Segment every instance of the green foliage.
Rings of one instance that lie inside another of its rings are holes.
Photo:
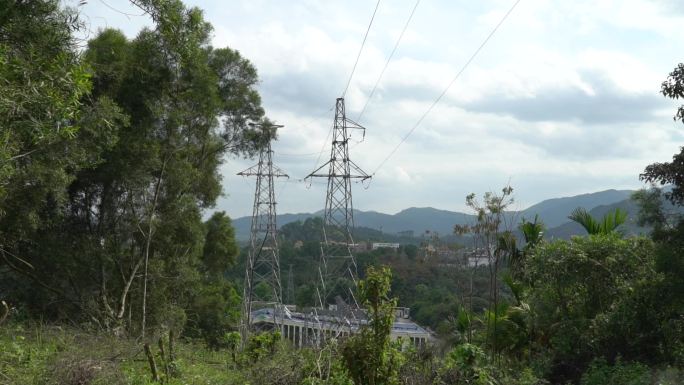
[[[655,248],[651,241],[643,238],[621,239],[615,234],[574,237],[571,241],[555,241],[542,244],[537,247],[528,260],[525,273],[528,285],[532,288],[526,298],[532,310],[529,323],[535,330],[532,338],[539,344],[538,348],[549,349],[554,355],[553,375],[564,378],[580,376],[582,367],[588,364],[592,357],[604,355],[611,358],[620,353],[624,356],[638,354],[629,347],[631,339],[641,339],[640,335],[652,332],[635,327],[639,317],[635,314],[629,317],[621,310],[630,308],[628,304],[641,293],[643,283],[659,280],[655,269]],[[618,329],[612,320],[621,320],[624,326]]]
[[[638,363],[624,363],[619,359],[612,365],[608,365],[604,359],[596,359],[590,366],[586,373],[582,376],[581,385],[648,385],[652,384],[652,378],[650,369],[645,365]]]
[[[227,330],[234,329],[239,321],[240,313],[241,298],[231,283],[224,281],[217,281],[203,284],[197,292],[193,294],[193,298],[187,311],[188,315],[188,321],[186,332],[188,336],[203,338],[209,347],[214,349],[230,347],[224,337]]]
[[[461,369],[468,370],[480,365],[486,364],[487,360],[487,356],[481,348],[475,345],[469,344],[460,344],[447,355],[446,362],[446,369],[454,367]]]
[[[360,331],[348,339],[341,350],[348,371],[355,384],[382,385],[399,384],[398,371],[402,361],[402,356],[398,349],[399,345],[391,342],[390,335],[394,319],[394,309],[396,305],[396,299],[390,299],[389,295],[391,278],[391,270],[386,267],[377,268],[369,267],[366,272],[366,278],[358,283],[358,291],[362,306],[368,310],[368,323],[362,327]]]
[[[684,202],[684,173],[681,172],[684,168],[684,147],[682,147],[679,153],[674,155],[672,162],[654,163],[646,167],[644,171],[640,176],[641,180],[646,182],[663,186],[667,185],[671,185],[672,189],[664,194],[665,198],[675,205],[681,206]],[[684,97],[684,63],[679,63],[675,69],[671,72],[666,80],[662,83],[661,92],[664,96],[673,99],[679,99]],[[678,108],[673,120],[684,122],[684,104]]]
[[[608,234],[616,231],[618,227],[626,222],[627,214],[624,210],[617,208],[614,211],[606,213],[600,221],[598,221],[594,218],[583,208],[578,207],[572,211],[571,215],[568,218],[582,226],[590,235],[604,234]]]
[[[458,234],[472,234],[474,250],[478,254],[487,258],[488,262],[489,279],[488,283],[489,287],[487,312],[485,318],[492,317],[491,323],[488,319],[485,323],[486,331],[485,340],[493,356],[501,353],[497,350],[500,345],[497,341],[498,335],[497,331],[499,312],[505,302],[501,295],[500,280],[500,272],[503,266],[508,262],[518,270],[523,256],[517,248],[517,240],[513,232],[513,223],[506,214],[506,210],[514,201],[512,187],[507,186],[502,189],[500,194],[492,192],[485,192],[482,202],[477,201],[475,194],[469,194],[466,198],[466,203],[475,213],[477,217],[477,223],[470,225],[455,225],[454,232]],[[469,302],[472,309],[473,294],[471,289]]]
[[[654,187],[650,189],[642,189],[633,193],[631,199],[636,202],[636,203],[639,208],[637,220],[637,224],[640,226],[653,226],[655,232],[665,229],[669,225],[667,215],[663,206],[663,194],[662,189]]]
[[[239,332],[233,331],[224,334],[222,341],[222,345],[226,347],[230,353],[233,363],[238,364],[237,356],[238,358],[238,352],[240,348],[242,338]]]
[[[530,313],[530,309],[528,304],[524,302],[517,306],[511,306],[505,303],[500,304],[496,318],[493,311],[486,311],[483,317],[488,329],[491,330],[496,338],[492,338],[492,343],[496,351],[505,353],[519,357],[524,357],[529,353],[530,333],[529,329]]]
[[[672,162],[654,163],[647,166],[642,174],[640,174],[640,179],[645,182],[655,184],[662,186],[671,185],[672,189],[664,194],[665,198],[675,205],[680,206],[684,204],[684,174],[680,171],[684,169],[684,147],[682,147],[679,153],[673,155]]]
[[[252,363],[256,362],[275,353],[281,337],[280,333],[276,331],[272,333],[268,332],[250,335],[245,348],[245,354]]]
[[[291,222],[282,226],[282,227],[279,231],[279,235],[285,239],[292,241],[301,241],[305,242],[309,241],[318,242],[322,239],[323,222],[321,217],[313,217],[312,218],[308,218],[303,221],[299,221]]]
[[[143,327],[164,328],[171,318],[175,325],[183,325],[188,310],[189,326],[206,337],[208,328],[218,328],[209,339],[218,342],[232,316],[226,311],[238,301],[233,289],[222,283],[223,273],[234,261],[238,252],[228,216],[217,212],[205,225],[201,220],[205,209],[212,207],[221,192],[219,167],[228,154],[252,155],[268,135],[252,129],[248,123],[263,121],[264,114],[256,88],[257,70],[235,50],[210,46],[210,26],[197,8],[187,8],[179,1],[142,1],[137,3],[155,19],[155,30],[144,29],[132,40],[115,30],[100,31],[81,55],[70,35],[78,21],[74,14],[60,9],[57,1],[30,2],[9,2],[0,18],[0,72],[13,82],[2,84],[0,111],[2,148],[12,151],[0,154],[0,162],[4,171],[7,159],[14,158],[10,172],[0,174],[0,202],[7,215],[0,216],[1,258],[11,272],[1,271],[0,290],[23,304],[26,310],[53,320],[66,318],[120,334],[141,332]],[[11,106],[25,96],[12,94],[13,89],[41,95],[22,104],[27,110]]]
[[[408,244],[403,246],[403,250],[409,260],[415,260],[418,254],[418,248],[416,245]]]
[[[227,269],[235,263],[239,250],[235,238],[235,231],[228,216],[223,212],[216,212],[212,216],[205,224],[206,228],[206,235],[203,250],[202,260],[207,275],[218,277],[223,277]]]
[[[523,218],[522,217],[521,222],[518,227],[522,234],[525,242],[525,250],[532,249],[542,241],[545,228],[544,222],[539,219],[538,215],[535,215],[534,220],[530,222]]]
[[[39,0],[28,2],[4,0],[0,3],[0,110],[0,204],[7,193],[5,189],[15,172],[29,163],[33,154],[62,139],[70,139],[76,135],[82,114],[82,98],[89,93],[91,86],[88,68],[80,61],[76,42],[71,33],[83,27],[74,11],[62,9],[57,0]]]
[[[669,75],[667,79],[661,84],[661,93],[665,96],[672,99],[677,99],[684,98],[684,63],[680,63]],[[679,120],[684,122],[684,106],[680,106],[675,115],[673,120]]]

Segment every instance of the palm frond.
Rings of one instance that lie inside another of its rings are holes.
[[[579,224],[590,234],[601,234],[601,225],[586,209],[581,207],[578,207],[573,210],[568,218],[573,221]]]

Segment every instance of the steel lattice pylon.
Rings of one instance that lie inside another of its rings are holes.
[[[258,164],[237,174],[243,176],[257,176],[253,210],[249,251],[246,263],[243,302],[243,310],[241,326],[241,334],[245,340],[252,327],[252,312],[262,308],[272,308],[272,315],[275,326],[279,327],[278,317],[282,315],[282,289],[280,277],[279,252],[277,243],[276,206],[274,187],[274,177],[289,177],[283,171],[272,164],[272,152],[270,140],[260,151]]]
[[[332,301],[332,297],[344,282],[340,282],[340,278],[347,278],[355,283],[357,275],[356,264],[353,252],[354,243],[352,232],[354,225],[353,216],[352,193],[351,185],[353,179],[364,180],[372,178],[350,159],[348,143],[350,136],[350,130],[355,129],[363,130],[365,135],[365,128],[346,118],[344,99],[339,97],[336,101],[335,119],[333,127],[332,144],[330,159],[306,177],[323,177],[328,179],[323,228],[323,239],[321,243],[321,257],[319,267],[320,282],[318,290],[318,298],[319,306],[323,308]],[[350,289],[347,289],[346,299],[348,304],[358,308]],[[328,166],[328,173],[319,173]]]

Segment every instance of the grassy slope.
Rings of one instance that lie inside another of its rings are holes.
[[[14,324],[0,326],[0,385],[75,384],[83,383],[94,384],[152,384],[148,363],[139,343],[110,336],[93,334],[60,327],[34,326],[30,328]],[[215,352],[207,350],[203,345],[184,342],[177,344],[176,355],[176,363],[180,372],[180,378],[172,378],[167,384],[245,384],[238,371],[231,370],[232,365],[229,355],[224,352]]]

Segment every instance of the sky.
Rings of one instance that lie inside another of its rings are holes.
[[[358,118],[417,0],[381,0],[345,98],[347,115],[366,127],[365,138],[356,131],[350,142],[350,158],[373,177],[370,183],[353,185],[354,208],[392,214],[410,207],[428,207],[464,212],[466,196],[499,190],[509,183],[514,188],[515,208],[521,209],[545,199],[610,189],[636,189],[644,186],[637,177],[649,163],[669,161],[684,142],[684,124],[672,120],[678,104],[660,95],[660,85],[683,58],[679,57],[684,40],[684,2],[673,0],[521,0],[490,40],[411,135],[384,164],[384,160],[425,113],[512,6],[516,0],[422,0],[362,117]],[[267,116],[283,126],[274,145],[274,162],[292,177],[275,182],[279,213],[313,212],[324,208],[326,182],[322,178],[307,184],[301,180],[330,157],[329,131],[334,117],[335,99],[343,94],[377,0],[266,0],[190,1],[185,3],[203,9],[207,20],[214,26],[213,46],[234,48],[255,65],[261,78],[258,87]],[[126,0],[90,0],[79,8],[94,35],[102,27],[118,28],[131,38],[151,21]],[[224,194],[215,207],[234,217],[251,216],[255,179],[235,175],[257,161],[230,157],[221,168]]]

